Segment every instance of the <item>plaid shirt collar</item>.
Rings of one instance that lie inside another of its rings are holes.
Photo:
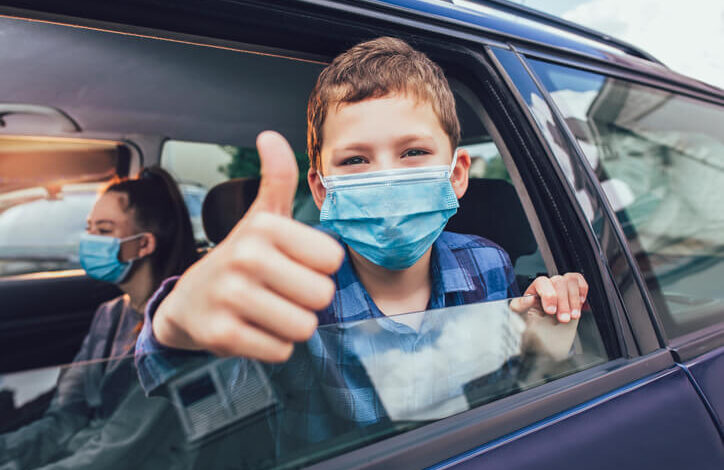
[[[339,270],[334,277],[337,287],[334,300],[328,308],[319,313],[320,319],[320,324],[333,323],[341,323],[372,318],[381,318],[385,315],[380,311],[359,279],[353,266],[349,253],[349,249],[345,244],[345,258]],[[432,291],[428,308],[432,309],[445,307],[446,294],[457,292],[469,292],[475,290],[475,285],[471,274],[462,266],[443,236],[441,236],[432,244],[431,263]]]

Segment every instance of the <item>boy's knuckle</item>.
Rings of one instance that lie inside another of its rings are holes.
[[[293,343],[287,343],[285,342],[269,351],[270,360],[274,362],[283,362],[287,360],[291,357],[294,347]]]

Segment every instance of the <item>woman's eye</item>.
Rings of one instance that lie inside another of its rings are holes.
[[[98,232],[101,235],[107,235],[112,233],[112,231],[107,229],[99,229]]]
[[[413,149],[406,151],[403,155],[403,157],[413,157],[425,155],[429,153],[427,151],[419,149]]]
[[[365,163],[365,159],[362,157],[358,156],[354,156],[346,159],[341,162],[341,165],[355,165]]]

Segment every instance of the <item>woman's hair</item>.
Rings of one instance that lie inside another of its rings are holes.
[[[140,230],[153,233],[156,239],[156,247],[150,258],[155,290],[163,280],[174,275],[182,274],[197,258],[196,248],[188,210],[178,187],[169,173],[159,167],[148,167],[143,170],[137,178],[125,178],[112,180],[102,193],[114,192],[126,194],[126,211],[133,210],[133,217],[136,225]]]

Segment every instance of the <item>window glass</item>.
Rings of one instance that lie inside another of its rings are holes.
[[[65,185],[61,191],[50,196],[46,188],[29,188],[0,195],[0,276],[12,275],[43,271],[49,271],[80,268],[77,251],[81,234],[85,232],[86,219],[97,197],[99,184],[92,184]]]
[[[119,173],[126,174],[131,162],[131,151],[121,142],[86,139],[31,136],[0,135],[0,220],[0,276],[78,268],[78,243],[86,225],[86,218],[96,200],[99,187]]]
[[[257,182],[260,176],[260,168],[259,155],[252,141],[249,146],[226,145],[173,140],[167,140],[164,144],[161,156],[161,164],[178,182],[189,210],[197,243],[202,244],[210,243],[203,228],[202,213],[203,203],[207,193],[217,185],[231,179],[239,179],[238,185],[248,185]],[[314,204],[307,184],[306,177],[309,166],[308,158],[304,149],[294,149],[299,170],[299,181],[293,207],[293,214],[295,218],[309,224],[317,224],[320,213]],[[243,216],[243,212],[237,212],[233,215],[237,220]],[[249,207],[245,206],[244,211]]]
[[[15,463],[20,468],[32,468],[57,451],[69,465],[86,457],[87,447],[63,448],[67,435],[81,440],[85,431],[94,437],[94,450],[108,461],[103,469],[126,465],[113,460],[114,452],[126,452],[159,468],[252,468],[288,468],[306,465],[467,410],[606,361],[606,357],[576,341],[577,323],[561,324],[542,314],[539,305],[518,311],[520,298],[366,320],[322,325],[306,343],[297,344],[290,360],[282,365],[270,365],[242,358],[218,359],[206,356],[143,356],[138,364],[175,364],[179,372],[162,387],[154,389],[152,382],[143,382],[155,396],[147,399],[135,375],[123,372],[133,370],[133,356],[125,355],[64,366],[49,414],[39,418],[32,408],[49,395],[48,380],[23,385],[14,375],[0,376],[0,396],[6,395],[5,405],[16,403],[0,413],[1,464]],[[80,377],[108,376],[112,372],[115,386],[101,388],[89,381],[84,393],[100,393],[105,407],[93,410],[74,400]],[[38,425],[47,425],[52,419],[63,423],[55,439],[38,439],[35,432]],[[30,444],[43,452],[26,452]],[[587,308],[582,315],[592,316]]]
[[[561,111],[593,168],[621,224],[670,336],[676,336],[721,320],[724,314],[724,295],[721,289],[721,280],[724,275],[724,180],[724,110],[720,107],[622,80],[537,61],[529,61]]]

